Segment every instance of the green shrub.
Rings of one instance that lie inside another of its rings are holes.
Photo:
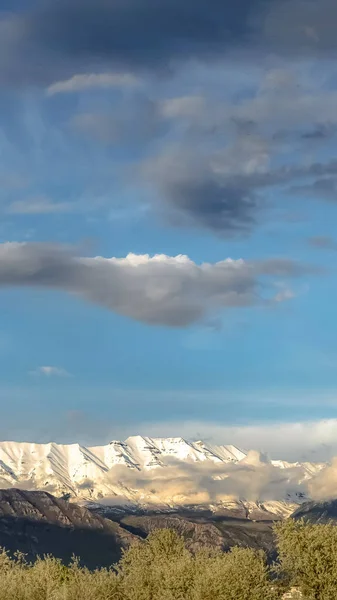
[[[299,589],[307,600],[337,600],[337,527],[330,525],[314,525],[299,521],[289,520],[275,526],[279,560],[275,573],[271,573],[266,563],[264,553],[242,548],[234,548],[228,553],[204,550],[194,555],[185,548],[183,539],[172,530],[157,530],[125,552],[118,565],[92,572],[80,566],[76,559],[69,567],[53,557],[44,557],[29,565],[20,553],[13,559],[4,551],[0,551],[0,600],[275,600],[281,598],[283,591],[294,587]]]
[[[204,555],[196,558],[196,564],[201,566],[197,570],[193,584],[193,592],[191,596],[192,600],[273,600],[281,596],[276,586],[270,582],[269,571],[267,567],[264,553],[248,549],[235,547],[228,553],[218,553],[205,559]]]
[[[120,563],[113,568],[91,571],[80,567],[76,560],[69,566],[65,566],[58,560],[48,556],[38,560],[32,564],[27,564],[20,554],[13,560],[3,550],[0,554],[0,600],[275,600],[281,596],[274,583],[270,581],[269,573],[263,552],[257,552],[251,549],[235,548],[228,553],[202,551],[194,555],[185,548],[184,541],[172,530],[157,530],[124,553]]]
[[[10,559],[6,552],[2,551],[0,555],[0,600],[120,600],[118,593],[118,582],[116,574],[112,571],[104,569],[93,572],[79,567],[76,561],[68,567],[64,566],[59,560],[48,556],[38,560],[33,564],[27,564],[21,555],[14,560]]]

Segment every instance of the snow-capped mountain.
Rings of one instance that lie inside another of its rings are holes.
[[[45,490],[57,495],[69,494],[77,500],[103,502],[107,504],[167,506],[177,506],[186,504],[220,506],[233,510],[245,498],[247,510],[252,510],[263,501],[265,509],[280,515],[291,511],[294,503],[307,498],[305,491],[305,482],[316,476],[325,465],[312,463],[288,463],[281,460],[271,461],[259,453],[252,451],[246,452],[232,445],[214,446],[202,441],[190,442],[180,438],[153,438],[137,436],[128,438],[125,442],[113,441],[103,446],[85,447],[78,444],[64,445],[53,443],[43,444],[8,442],[0,442],[0,487],[12,487]]]

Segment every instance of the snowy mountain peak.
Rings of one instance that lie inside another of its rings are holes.
[[[12,486],[49,491],[57,495],[70,494],[78,499],[91,500],[110,499],[112,503],[127,503],[159,506],[163,505],[200,504],[231,506],[245,494],[252,496],[251,487],[259,502],[258,475],[268,464],[272,470],[274,480],[280,479],[284,490],[282,497],[272,497],[272,501],[282,502],[286,499],[304,498],[301,484],[316,476],[325,465],[310,463],[289,463],[279,460],[269,461],[267,457],[256,451],[246,452],[232,445],[213,445],[201,440],[193,442],[180,437],[156,438],[141,436],[131,436],[126,441],[113,440],[105,446],[88,447],[78,444],[63,445],[52,442],[47,444],[0,442],[0,487]],[[242,477],[246,477],[246,488],[242,488]],[[272,495],[268,489],[268,501]],[[279,487],[275,495],[280,495]]]

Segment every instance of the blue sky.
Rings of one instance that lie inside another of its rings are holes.
[[[100,0],[10,3],[0,0],[0,315],[0,396],[2,403],[0,438],[5,439],[99,443],[138,432],[161,435],[226,436],[229,428],[274,427],[280,423],[328,421],[335,418],[337,402],[337,330],[336,311],[337,127],[336,6],[330,1],[245,0],[239,10],[228,0],[205,2],[163,0],[160,12],[147,0],[133,0],[125,4]]]

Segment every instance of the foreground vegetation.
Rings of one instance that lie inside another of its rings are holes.
[[[45,557],[30,565],[26,563],[22,555],[18,555],[12,560],[4,550],[0,554],[0,600],[275,600],[282,597],[285,591],[296,585],[307,600],[335,600],[337,596],[337,528],[332,525],[311,525],[290,520],[275,527],[279,557],[278,565],[267,566],[265,554],[251,549],[235,548],[227,553],[201,551],[195,555],[186,550],[183,539],[171,530],[159,530],[151,534],[146,540],[130,548],[114,568],[98,570],[93,572],[81,567],[76,560],[68,567],[52,557]]]

